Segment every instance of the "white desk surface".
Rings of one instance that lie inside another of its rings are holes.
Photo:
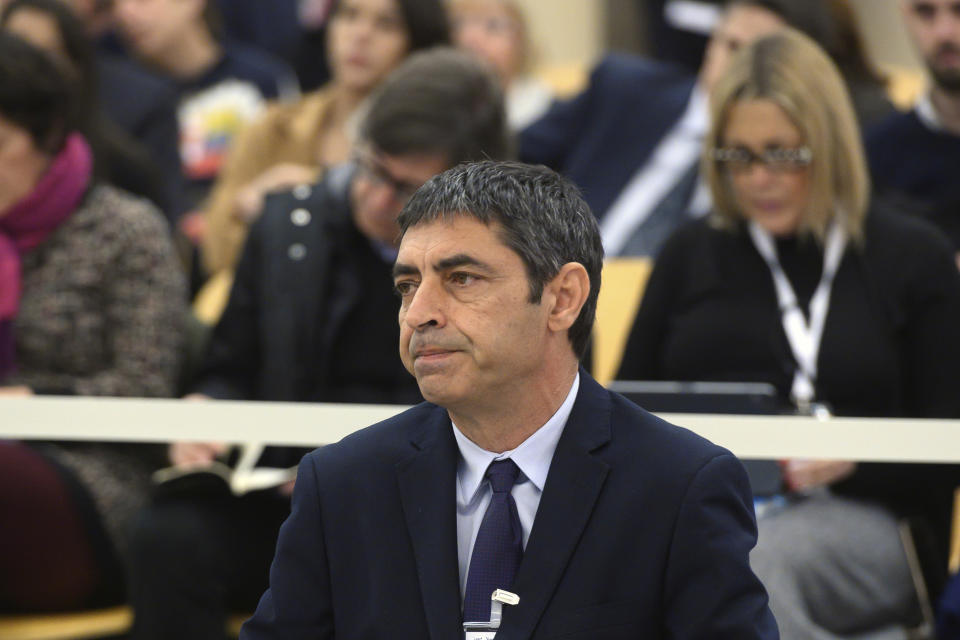
[[[0,398],[0,439],[106,440],[111,441],[165,441],[184,440],[242,442],[311,446],[336,442],[353,431],[396,414],[405,407],[385,405],[316,404],[220,401],[196,402],[177,400],[54,397]],[[888,419],[833,418],[825,421],[804,417],[785,417],[690,414],[661,414],[666,420],[690,429],[746,458],[826,458],[874,461],[960,462],[960,421]]]

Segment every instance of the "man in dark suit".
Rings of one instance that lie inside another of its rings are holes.
[[[685,430],[669,425],[598,385],[578,364],[594,322],[603,253],[595,219],[574,186],[547,168],[489,161],[458,166],[430,180],[411,198],[400,215],[402,236],[393,279],[400,298],[400,355],[428,402],[308,455],[300,465],[290,517],[282,527],[271,573],[271,586],[241,633],[242,640],[381,638],[446,640],[463,636],[462,623],[489,620],[494,589],[509,590],[497,640],[529,638],[772,639],[779,637],[763,588],[748,566],[748,554],[757,537],[746,473],[732,454]]]
[[[726,7],[711,37],[697,78],[678,67],[649,59],[626,55],[609,55],[592,71],[587,89],[569,101],[556,103],[544,117],[523,131],[519,137],[521,161],[548,165],[573,180],[600,221],[604,247],[608,256],[655,256],[663,242],[680,224],[709,212],[711,204],[706,186],[700,184],[698,169],[701,147],[708,128],[708,96],[711,86],[724,71],[733,53],[739,48],[784,26],[784,0],[731,0]]]

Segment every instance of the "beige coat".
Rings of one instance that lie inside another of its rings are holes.
[[[233,271],[246,237],[248,225],[235,215],[237,194],[246,185],[266,170],[280,163],[294,163],[317,167],[320,171],[318,145],[323,124],[332,103],[332,90],[327,87],[306,95],[294,103],[275,103],[257,120],[244,129],[238,137],[213,189],[205,209],[207,228],[202,247],[203,263],[209,274],[215,274],[223,270]]]

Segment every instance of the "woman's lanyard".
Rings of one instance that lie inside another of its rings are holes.
[[[754,222],[749,223],[749,231],[754,244],[770,269],[774,282],[784,330],[797,364],[791,392],[793,400],[800,409],[808,407],[814,398],[818,356],[827,313],[832,285],[848,240],[846,231],[834,220],[828,231],[824,252],[824,259],[822,275],[810,303],[810,320],[808,324],[800,307],[795,293],[780,263],[774,241],[771,235]]]

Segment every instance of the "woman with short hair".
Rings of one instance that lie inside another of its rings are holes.
[[[185,285],[163,216],[150,204],[94,179],[94,159],[85,137],[76,130],[72,117],[75,97],[52,60],[17,37],[0,30],[0,397],[39,394],[112,396],[171,396],[178,373],[181,325],[185,311]],[[146,499],[152,463],[149,449],[91,442],[37,443],[0,442],[0,611],[21,611],[81,607],[122,598],[122,565],[128,520]]]

